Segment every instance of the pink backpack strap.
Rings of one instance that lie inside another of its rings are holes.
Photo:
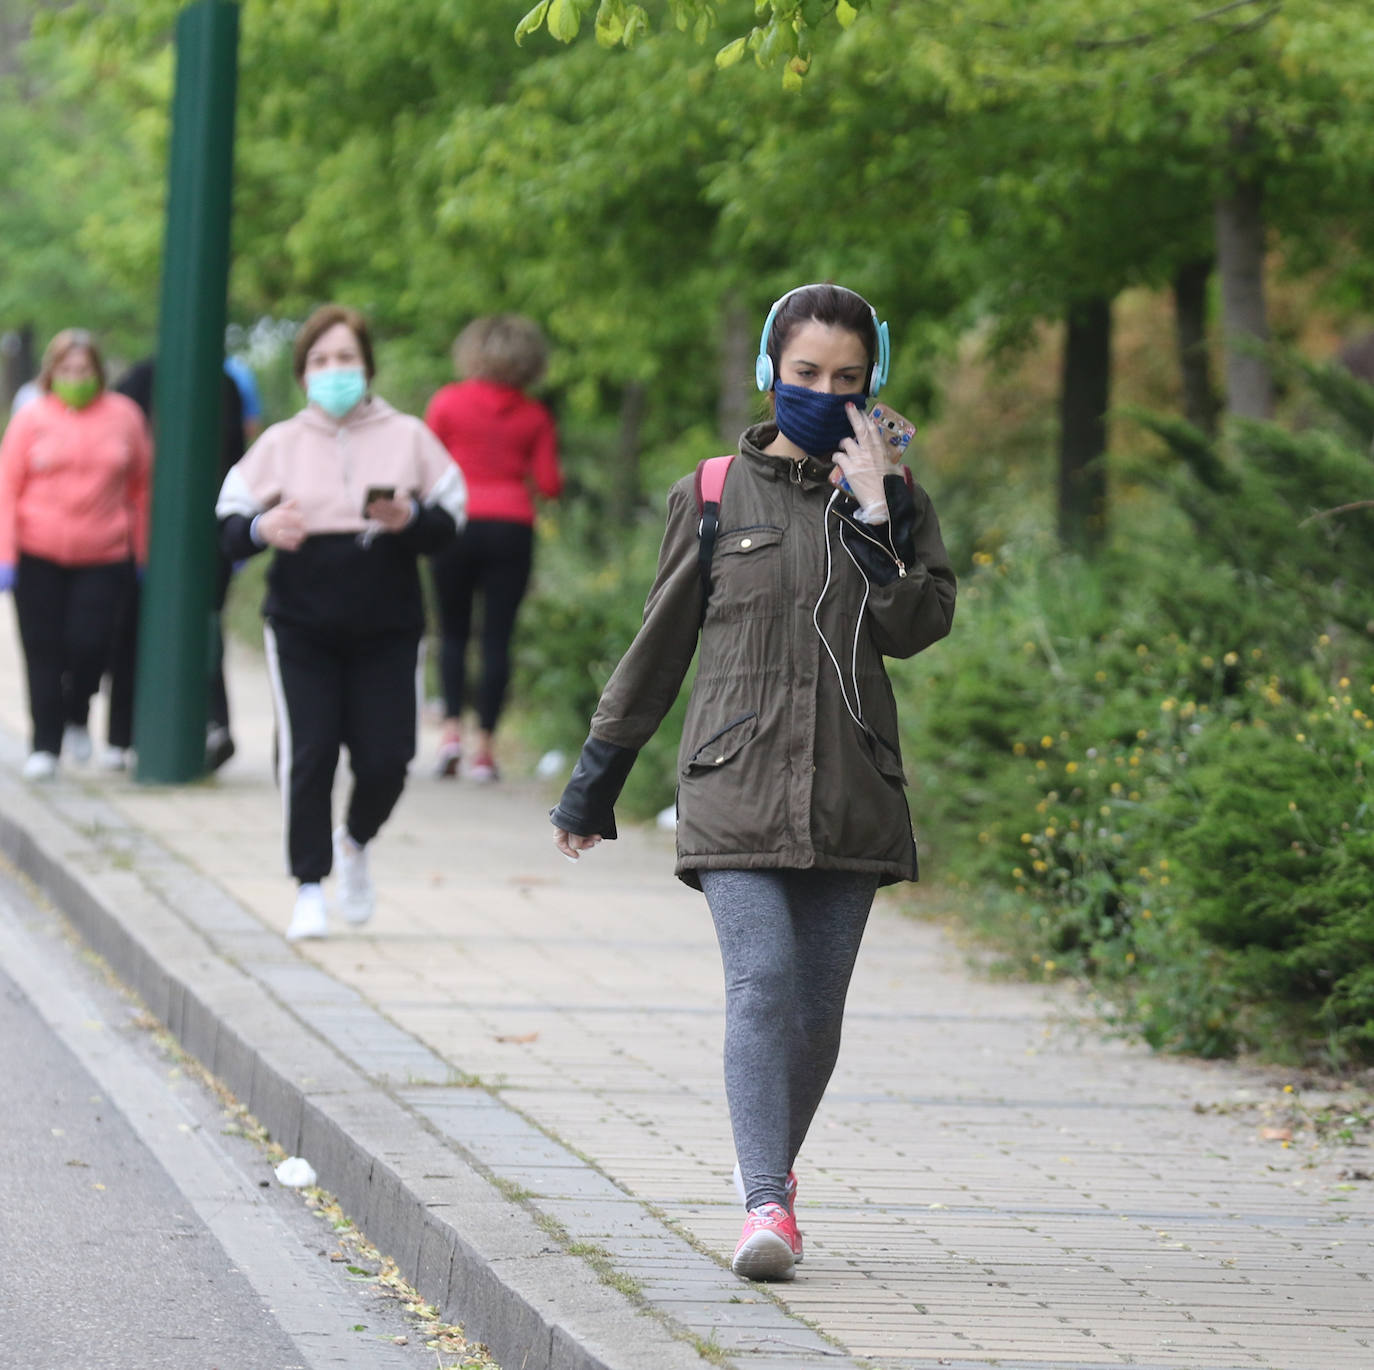
[[[733,454],[703,460],[698,464],[695,479],[696,502],[699,513],[704,513],[706,503],[712,503],[718,507],[729,468],[734,459]]]
[[[695,479],[696,502],[700,518],[698,530],[699,544],[699,570],[702,593],[701,618],[703,622],[711,590],[711,567],[719,521],[720,504],[726,477],[735,456],[725,455],[701,461],[697,468]]]

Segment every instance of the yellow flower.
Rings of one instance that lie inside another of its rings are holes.
[[[1040,743],[1041,749],[1048,749],[1052,747],[1054,743],[1053,737],[1047,734],[1041,737]]]
[[[1078,763],[1071,761],[1065,765],[1066,773],[1073,774],[1077,772],[1078,768]]]
[[[1022,833],[1020,836],[1021,843],[1025,844],[1029,844],[1032,840],[1031,834],[1027,833]]]
[[[1013,745],[1013,754],[1019,757],[1026,755],[1026,746],[1024,742],[1018,741]]]
[[[1152,919],[1153,915],[1151,909],[1147,908],[1142,908],[1141,913],[1141,918],[1148,920]]]
[[[1097,683],[1105,683],[1107,679],[1107,675],[1106,672],[1100,670],[1095,673],[1094,678]],[[1374,686],[1371,686],[1371,691],[1374,692]]]
[[[1173,698],[1169,698],[1161,703],[1160,708],[1162,712],[1172,712],[1176,706],[1176,702]]]
[[[1100,816],[1105,817],[1110,816],[1111,812],[1110,806],[1103,804],[1105,805],[1100,806],[1099,811]]]
[[[1045,837],[1053,839],[1057,834],[1057,829],[1053,826],[1048,826],[1045,831]]]
[[[1223,658],[1224,665],[1233,666],[1238,663],[1239,658],[1236,652],[1232,651],[1226,653]]]
[[[1350,680],[1346,677],[1341,677],[1338,682],[1338,687],[1343,690],[1350,688]]]

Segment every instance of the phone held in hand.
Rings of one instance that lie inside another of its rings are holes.
[[[384,499],[389,500],[395,498],[396,486],[368,486],[362,508],[362,514],[366,519],[368,509],[374,501]]]
[[[885,442],[894,450],[892,454],[894,461],[905,453],[915,432],[915,425],[887,405],[877,404],[870,411],[870,416],[877,426]]]

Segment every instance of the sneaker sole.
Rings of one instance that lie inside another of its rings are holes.
[[[774,1232],[758,1232],[746,1240],[736,1251],[731,1264],[732,1271],[739,1276],[756,1281],[790,1281],[794,1279],[796,1259],[787,1241]]]
[[[747,1208],[747,1196],[744,1186],[742,1175],[738,1164],[736,1164],[733,1173],[733,1182],[741,1204]],[[785,1208],[795,1217],[794,1207],[797,1188],[795,1178],[787,1186]],[[804,1259],[804,1250],[798,1249],[794,1254],[795,1263],[800,1264]],[[799,1244],[802,1239],[802,1235],[799,1230],[798,1236]]]

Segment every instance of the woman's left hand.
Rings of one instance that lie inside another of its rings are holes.
[[[850,403],[845,409],[855,435],[843,439],[833,459],[838,470],[847,480],[851,490],[861,509],[886,508],[886,499],[882,479],[897,468],[891,458],[893,450],[885,440],[877,426],[865,412]],[[834,474],[831,480],[838,485],[839,474]]]
[[[415,515],[415,504],[408,496],[400,498],[378,498],[371,501],[365,511],[366,517],[381,526],[384,531],[394,533],[399,532],[409,525]]]

